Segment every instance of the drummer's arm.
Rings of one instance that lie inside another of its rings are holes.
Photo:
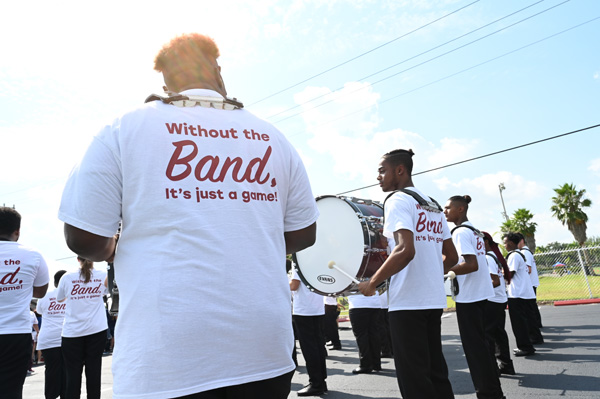
[[[284,232],[284,236],[286,248],[286,253],[289,254],[295,253],[311,246],[315,243],[316,237],[316,222],[311,225],[302,229],[294,231]]]
[[[402,229],[394,232],[394,237],[396,244],[389,256],[383,264],[373,276],[367,281],[360,283],[358,287],[361,293],[366,296],[374,295],[377,286],[390,277],[404,269],[415,256],[414,236],[411,230]]]

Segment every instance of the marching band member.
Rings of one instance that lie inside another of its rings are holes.
[[[393,352],[399,388],[404,399],[425,398],[449,399],[454,397],[451,384],[448,378],[448,368],[442,351],[441,334],[441,314],[447,305],[443,277],[444,272],[457,263],[458,257],[452,241],[450,231],[439,204],[433,202],[414,186],[411,176],[413,164],[412,158],[414,152],[400,149],[386,153],[379,164],[377,181],[384,192],[392,192],[384,204],[384,236],[394,239],[396,245],[384,263],[370,279],[359,284],[359,291],[366,296],[374,295],[377,286],[387,279],[391,278],[389,289],[389,314]]]
[[[54,283],[55,289],[48,293],[37,302],[37,312],[42,315],[43,323],[38,339],[38,347],[42,352],[44,359],[45,371],[44,391],[46,399],[54,399],[58,397],[65,398],[66,382],[66,372],[61,347],[61,337],[66,305],[65,303],[58,303],[57,298],[57,288],[61,278],[67,271],[61,270],[54,274]]]
[[[106,344],[108,327],[103,298],[106,293],[106,271],[94,269],[93,262],[78,256],[77,259],[80,264],[80,269],[75,272],[64,274],[60,280],[56,293],[56,300],[61,303],[66,301],[65,316],[62,332],[62,342],[61,347],[66,373],[66,386],[65,393],[67,398],[79,398],[81,393],[82,373],[85,367],[87,399],[99,399],[101,394],[102,355]]]
[[[460,292],[455,296],[456,306],[456,315],[463,348],[478,399],[502,399],[503,395],[494,358],[490,354],[485,333],[486,303],[494,294],[493,288],[485,255],[485,247],[482,233],[473,227],[467,216],[468,205],[471,201],[471,196],[452,196],[447,202],[444,208],[444,213],[448,222],[454,223],[456,227],[452,228],[452,239],[460,256],[459,262],[450,269],[456,274]]]
[[[515,356],[530,356],[535,354],[535,349],[532,344],[530,338],[530,324],[533,320],[532,310],[529,301],[536,298],[534,293],[524,255],[518,251],[518,245],[520,238],[516,233],[509,233],[504,235],[503,239],[506,250],[509,251],[506,258],[509,269],[511,273],[511,279],[507,289],[509,313],[513,332],[517,343],[517,347],[514,351]]]
[[[486,257],[490,274],[494,288],[494,296],[488,299],[486,309],[487,317],[486,334],[491,355],[497,359],[500,363],[499,370],[500,374],[515,375],[515,369],[510,354],[508,337],[505,329],[506,311],[508,299],[506,292],[506,281],[510,282],[510,274],[507,263],[494,240],[489,233],[483,231],[486,250]]]
[[[147,103],[121,116],[95,136],[80,164],[73,171],[64,189],[59,217],[64,223],[68,247],[80,255],[99,262],[114,257],[115,278],[119,287],[119,315],[113,359],[113,398],[209,398],[229,395],[248,399],[287,398],[295,365],[292,359],[293,341],[289,286],[284,266],[285,256],[311,246],[315,242],[318,211],[302,160],[285,136],[271,124],[244,110],[240,102],[228,98],[218,62],[219,49],[211,38],[198,34],[186,34],[173,39],[158,52],[153,68],[162,73],[169,97],[150,96]],[[243,287],[239,295],[222,295],[233,287]],[[189,318],[190,297],[194,302],[195,317]],[[117,249],[114,235],[123,221]],[[195,331],[194,344],[189,346],[189,331]]]

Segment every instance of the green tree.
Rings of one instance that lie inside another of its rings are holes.
[[[565,184],[555,189],[556,196],[552,198],[552,205],[551,210],[553,214],[563,225],[567,225],[567,227],[581,247],[585,247],[588,216],[582,209],[591,206],[592,202],[590,199],[583,199],[586,189],[577,190],[574,184]],[[587,266],[588,262],[587,252],[583,250],[586,265],[585,269],[587,274],[593,274],[593,268]]]
[[[538,224],[530,220],[535,216],[530,211],[524,208],[520,208],[515,211],[510,219],[503,223],[501,227],[501,232],[505,233],[512,232],[520,232],[525,238],[525,242],[532,252],[535,252],[536,247],[535,236],[535,232]]]

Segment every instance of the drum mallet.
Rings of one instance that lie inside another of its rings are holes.
[[[450,272],[446,274],[445,273],[444,278],[450,278],[448,279],[452,280],[456,278],[456,276],[455,272],[451,271],[448,271]]]
[[[353,281],[353,282],[357,284],[361,283],[354,277],[353,277],[349,274],[337,266],[334,261],[330,261],[327,266],[331,269],[335,269],[334,268],[347,277]]]

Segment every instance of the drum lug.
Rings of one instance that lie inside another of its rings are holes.
[[[387,255],[387,249],[374,248],[370,248],[367,246],[365,246],[365,252],[372,253],[386,253]]]

